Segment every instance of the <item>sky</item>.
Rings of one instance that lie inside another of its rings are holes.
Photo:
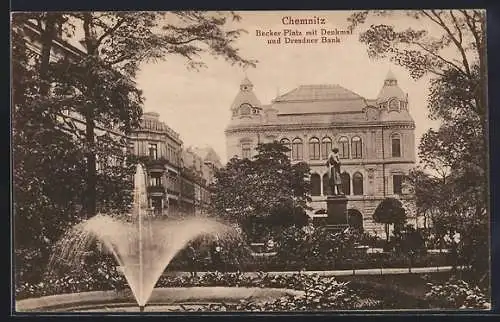
[[[242,19],[235,27],[244,29],[248,32],[242,35],[235,44],[243,57],[259,61],[255,68],[244,69],[230,64],[223,59],[207,55],[200,56],[207,67],[197,71],[187,69],[185,58],[173,56],[164,61],[142,65],[137,78],[138,87],[142,89],[145,99],[144,112],[152,111],[160,113],[160,119],[180,134],[185,146],[212,146],[224,162],[226,158],[224,130],[230,119],[230,106],[239,90],[239,85],[246,75],[254,85],[254,92],[263,104],[268,104],[279,94],[283,94],[301,85],[314,84],[338,84],[368,99],[376,98],[383,84],[385,77],[390,69],[398,80],[398,84],[409,97],[409,108],[416,124],[416,148],[421,136],[431,127],[437,127],[438,123],[427,118],[427,108],[428,78],[413,81],[406,70],[385,60],[373,60],[368,57],[366,46],[360,42],[358,33],[373,23],[381,22],[394,25],[400,29],[413,25],[417,28],[420,22],[404,16],[388,18],[376,18],[349,35],[339,36],[341,43],[315,44],[283,44],[267,44],[267,37],[257,36],[256,30],[269,31],[297,30],[304,34],[311,29],[346,30],[348,25],[347,18],[351,13],[346,11],[312,11],[308,12],[288,11],[274,12],[240,12]],[[294,18],[320,17],[325,19],[326,25],[284,25],[281,18],[290,16]]]

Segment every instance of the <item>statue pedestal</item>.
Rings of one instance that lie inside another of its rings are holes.
[[[348,227],[347,204],[347,198],[343,195],[331,195],[327,197],[327,215],[328,213],[327,221],[327,225],[331,227],[331,226],[335,226]]]

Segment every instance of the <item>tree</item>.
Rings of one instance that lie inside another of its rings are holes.
[[[401,202],[394,198],[386,198],[379,204],[375,210],[373,217],[375,222],[384,224],[385,228],[386,240],[389,241],[389,225],[393,224],[396,225],[400,225],[404,223],[406,219],[406,214]]]
[[[240,19],[237,15],[225,13],[190,12],[167,13],[128,12],[42,13],[17,13],[13,15],[13,106],[14,200],[16,232],[16,250],[21,254],[18,258],[31,263],[35,278],[41,278],[34,270],[44,268],[44,263],[51,246],[64,230],[81,219],[82,215],[91,216],[98,211],[121,212],[128,208],[131,198],[130,175],[134,169],[130,162],[127,167],[123,167],[126,143],[119,136],[101,135],[97,127],[116,130],[126,134],[137,126],[142,112],[142,95],[134,82],[135,73],[143,62],[166,58],[170,55],[181,55],[187,59],[189,67],[202,68],[203,62],[196,58],[205,52],[222,57],[233,63],[254,64],[240,57],[234,43],[242,30],[227,30],[226,25],[228,18]],[[84,44],[84,50],[75,55],[68,52],[59,57],[52,54],[57,45],[71,38]],[[24,31],[27,23],[39,30],[40,52],[37,56],[26,44],[28,38]],[[83,128],[69,116],[84,116]],[[27,257],[33,252],[41,261],[36,262]],[[15,268],[26,269],[28,263],[22,263]],[[97,159],[101,161],[97,172]]]
[[[255,220],[278,227],[296,224],[299,225],[304,224],[305,212],[307,208],[309,185],[307,178],[309,171],[307,164],[301,163],[292,165],[286,153],[288,148],[277,142],[257,145],[257,154],[253,160],[234,158],[229,161],[227,165],[216,173],[216,182],[213,187],[214,195],[213,202],[214,212],[231,220],[235,220],[248,230]]]
[[[396,64],[406,68],[414,79],[419,79],[426,75],[431,76],[428,101],[429,117],[442,122],[437,130],[429,129],[424,135],[419,145],[419,156],[427,176],[418,175],[420,188],[416,185],[417,206],[432,213],[435,233],[440,236],[457,232],[466,237],[462,239],[460,248],[465,261],[470,264],[479,279],[485,279],[489,274],[489,223],[487,207],[488,203],[488,160],[486,151],[488,145],[486,32],[485,34],[485,10],[420,10],[403,12],[409,17],[419,22],[425,29],[416,30],[411,27],[398,31],[392,26],[384,24],[372,25],[360,34],[360,41],[367,45],[369,56],[378,59],[388,58]],[[349,17],[353,28],[364,23],[373,15],[382,16],[394,14],[388,11],[361,11]]]
[[[26,18],[37,22],[41,29],[42,49],[40,76],[45,79],[52,71],[50,82],[55,83],[55,96],[40,107],[57,106],[51,111],[65,117],[63,111],[73,111],[84,117],[86,127],[81,141],[86,145],[87,170],[85,211],[90,217],[96,213],[96,189],[97,185],[96,156],[99,147],[95,138],[95,129],[97,125],[119,129],[126,134],[137,126],[142,112],[142,97],[133,80],[141,63],[154,60],[165,59],[170,55],[181,55],[187,59],[189,67],[199,68],[205,64],[195,58],[204,52],[222,57],[230,62],[253,66],[254,62],[241,58],[233,43],[243,31],[239,29],[227,30],[228,18],[239,19],[238,15],[231,13],[213,13],[194,11],[169,13],[135,12],[80,12],[30,15]],[[58,61],[53,64],[49,64],[51,46],[56,34],[55,30],[65,30],[70,38],[74,38],[84,45],[85,51],[80,57]],[[75,132],[80,137],[83,133]]]

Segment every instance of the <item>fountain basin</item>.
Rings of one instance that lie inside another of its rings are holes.
[[[277,288],[219,287],[175,287],[171,288],[158,288],[154,289],[145,311],[168,312],[177,309],[182,305],[195,308],[205,304],[237,303],[241,300],[249,300],[258,302],[271,301],[287,295],[297,296],[303,294],[303,291]],[[128,312],[139,311],[137,304],[131,292],[127,290],[122,292],[110,291],[100,291],[53,295],[16,301],[16,312],[22,312]]]

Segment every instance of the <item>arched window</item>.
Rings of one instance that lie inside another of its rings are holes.
[[[362,141],[360,137],[356,136],[351,139],[352,151],[352,158],[357,159],[362,158]]]
[[[290,157],[291,159],[291,143],[289,139],[285,138],[281,139],[280,143],[289,149],[288,150],[286,153],[289,159]]]
[[[392,157],[401,157],[401,136],[397,133],[391,135],[391,143]]]
[[[350,176],[348,173],[344,172],[341,174],[342,186],[342,192],[346,195],[350,195]]]
[[[357,172],[353,174],[352,182],[353,180],[353,194],[356,195],[363,195],[363,176],[361,173]]]
[[[349,141],[347,137],[342,137],[338,139],[339,147],[339,158],[344,159],[350,158],[349,157]]]
[[[394,98],[389,101],[389,111],[398,111],[400,110],[399,105],[399,100],[395,98]]]
[[[330,187],[329,181],[329,177],[328,174],[324,174],[323,177],[322,184],[323,182],[323,195],[331,195],[332,193]]]
[[[248,104],[245,103],[240,106],[240,114],[243,115],[250,115],[251,113],[251,106]]]
[[[320,142],[318,138],[314,137],[309,140],[309,158],[312,160],[319,160],[320,158]]]
[[[321,194],[321,179],[319,174],[315,173],[314,173],[312,174],[311,175],[310,181],[311,187],[311,195],[314,196],[320,196]]]
[[[303,158],[303,144],[301,139],[299,138],[295,138],[292,142],[292,160],[302,160]]]
[[[332,142],[331,138],[328,137],[324,137],[322,140],[322,159],[326,160],[332,148]]]

